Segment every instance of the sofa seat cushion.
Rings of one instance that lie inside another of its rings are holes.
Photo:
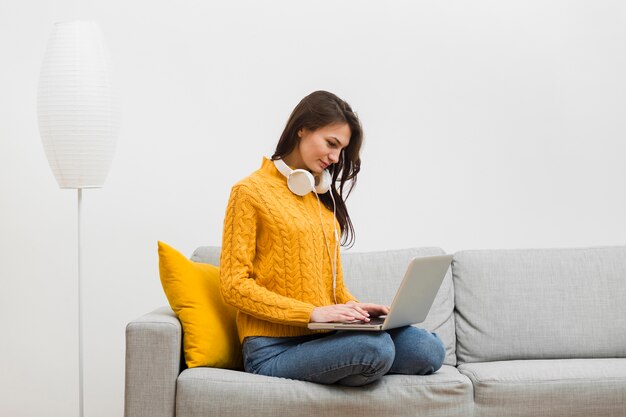
[[[611,359],[522,360],[464,364],[459,366],[460,372],[469,377],[474,385],[474,393],[477,415],[500,417],[542,416],[599,417],[618,416],[622,417],[626,415],[626,358]]]
[[[387,375],[380,380],[363,387],[346,387],[335,385],[325,385],[288,379],[265,376],[223,369],[199,367],[183,371],[177,380],[176,417],[237,416],[274,417],[278,416],[313,417],[334,415],[383,416],[467,416],[472,414],[472,388],[470,380],[455,368],[444,365],[436,374],[425,376]]]

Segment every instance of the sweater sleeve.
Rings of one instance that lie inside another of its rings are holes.
[[[267,321],[298,326],[306,326],[310,320],[310,316],[315,306],[295,299],[278,294],[256,283],[253,267],[256,247],[257,226],[259,219],[256,201],[253,193],[245,185],[236,185],[232,188],[225,216],[220,263],[220,276],[221,292],[225,302],[246,313]]]

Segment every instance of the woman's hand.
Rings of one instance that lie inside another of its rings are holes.
[[[374,317],[378,317],[383,315],[387,315],[389,312],[389,306],[382,305],[370,303],[357,303],[353,301],[350,301],[346,304],[353,305],[358,307],[362,310],[367,312],[370,316]]]
[[[388,314],[389,309],[387,306],[369,303],[357,303],[353,301],[349,301],[348,303],[344,304],[331,305],[322,307],[316,307],[311,314],[310,322],[350,322],[358,320],[366,322],[370,322],[369,315],[378,316]]]
[[[357,320],[361,320],[367,322],[369,321],[369,315],[367,311],[357,305],[357,303],[353,303],[351,304],[339,304],[320,307],[316,307],[311,314],[310,322],[352,322]]]

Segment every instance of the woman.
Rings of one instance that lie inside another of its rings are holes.
[[[445,353],[444,346],[436,334],[410,326],[379,332],[357,331],[314,331],[307,328],[309,322],[348,322],[388,314],[388,306],[359,302],[344,285],[339,252],[339,228],[344,243],[353,240],[354,230],[344,201],[355,184],[360,165],[362,131],[359,119],[346,102],[329,92],[317,91],[304,98],[292,112],[271,159],[263,158],[261,168],[232,187],[225,218],[220,266],[221,290],[225,301],[238,309],[237,328],[243,345],[244,367],[247,372],[328,384],[359,386],[373,382],[387,373],[428,374],[440,369]],[[343,187],[350,179],[352,184],[346,193]]]

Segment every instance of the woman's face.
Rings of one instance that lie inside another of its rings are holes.
[[[331,164],[338,162],[341,150],[348,146],[350,140],[351,132],[349,125],[346,123],[338,123],[325,126],[312,131],[308,129],[304,128],[298,131],[298,135],[301,139],[299,144],[290,155],[284,158],[285,162],[295,168],[306,169],[318,175]]]

